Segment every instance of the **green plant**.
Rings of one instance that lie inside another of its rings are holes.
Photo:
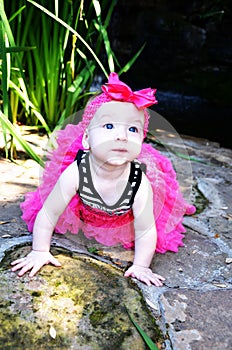
[[[127,309],[126,309],[130,320],[136,328],[140,334],[146,344],[150,350],[159,350],[155,343],[152,340],[146,333],[134,320]]]
[[[44,165],[44,163],[42,160],[33,150],[30,146],[29,143],[24,140],[21,136],[21,135],[14,126],[2,112],[0,110],[0,119],[2,124],[4,128],[9,130],[12,136],[13,137],[14,137],[27,153],[30,157],[40,164],[43,168]]]
[[[105,0],[100,3],[98,0],[86,1],[55,0],[48,2],[44,0],[37,1],[29,0],[12,0],[10,4],[6,2],[6,12],[4,8],[4,1],[0,0],[1,20],[1,31],[0,35],[1,49],[1,71],[3,99],[2,112],[0,116],[5,142],[6,153],[8,156],[7,133],[11,136],[10,157],[12,157],[13,140],[12,125],[19,123],[41,127],[49,134],[55,128],[59,128],[67,117],[76,111],[83,108],[89,96],[89,91],[95,75],[101,71],[107,77],[107,71],[119,70],[119,74],[128,70],[137,58],[143,48],[122,68],[111,48],[107,30],[116,1],[109,2]],[[10,128],[5,118],[12,124]]]
[[[16,117],[18,102],[18,97],[17,90],[22,97],[25,104],[25,110],[27,110],[29,103],[29,99],[26,88],[23,70],[19,58],[19,52],[24,52],[32,49],[29,47],[17,47],[10,27],[9,22],[5,13],[3,0],[0,0],[0,13],[1,17],[0,28],[0,49],[1,69],[0,71],[1,75],[2,97],[2,104],[0,117],[5,145],[6,155],[8,158],[8,143],[10,143],[10,157],[13,158],[15,149],[14,144],[13,137],[16,137],[14,131],[13,124],[16,123],[17,117]],[[38,158],[28,144],[27,147],[27,151],[33,159],[37,160]],[[43,117],[37,111],[37,116],[41,123],[46,126]],[[19,77],[16,86],[11,79],[15,74]],[[7,129],[9,133],[10,138],[8,139]],[[20,144],[25,144],[22,139]],[[20,142],[20,134],[17,137]],[[15,89],[16,94],[12,93]]]

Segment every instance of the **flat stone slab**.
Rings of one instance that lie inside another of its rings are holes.
[[[164,309],[165,318],[167,323],[170,327],[169,333],[171,337],[171,341],[174,345],[174,349],[181,350],[186,350],[190,349],[194,350],[205,349],[210,349],[214,350],[223,349],[232,349],[232,333],[228,331],[231,329],[231,318],[229,314],[232,309],[232,294],[231,290],[218,290],[216,287],[211,290],[197,289],[199,290],[189,290],[183,289],[167,291],[162,294],[160,300]]]
[[[202,288],[203,286],[210,288],[218,283],[225,284],[227,288],[230,288],[232,283],[231,276],[231,266],[226,263],[227,255],[219,251],[217,245],[206,238],[189,230],[185,238],[185,247],[180,248],[178,254],[168,252],[164,255],[157,255],[152,265],[153,270],[157,270],[161,275],[165,275],[166,277],[165,285],[170,288]]]

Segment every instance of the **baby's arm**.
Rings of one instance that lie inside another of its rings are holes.
[[[25,257],[12,262],[13,267],[12,271],[20,270],[18,274],[20,276],[31,269],[29,276],[32,277],[38,272],[43,265],[51,263],[56,266],[61,266],[58,260],[53,257],[50,252],[50,244],[52,235],[55,227],[60,215],[61,215],[76,192],[79,186],[79,176],[77,164],[74,162],[62,173],[53,190],[52,190],[38,214],[35,221],[33,231],[33,238],[32,251]]]
[[[153,273],[149,267],[153,258],[156,246],[157,235],[153,211],[153,195],[151,186],[146,176],[143,174],[142,180],[138,191],[135,197],[133,208],[134,219],[135,235],[135,253],[133,265],[125,272],[125,277],[134,277],[143,282],[149,285],[153,284],[157,286],[162,286],[163,277],[159,275]]]

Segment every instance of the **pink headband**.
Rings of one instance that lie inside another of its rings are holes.
[[[93,118],[96,112],[101,106],[104,103],[112,101],[130,102],[134,104],[139,110],[144,110],[145,123],[144,124],[144,137],[148,129],[149,119],[149,115],[146,108],[154,104],[158,103],[154,95],[155,95],[156,89],[149,88],[133,92],[126,84],[120,81],[116,73],[111,73],[109,76],[108,82],[106,85],[102,85],[102,89],[103,93],[99,95],[89,102],[86,107],[82,119],[82,123],[83,131],[87,128],[90,122]]]

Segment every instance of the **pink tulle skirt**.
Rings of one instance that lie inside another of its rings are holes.
[[[146,174],[151,184],[153,190],[154,212],[158,237],[156,251],[162,253],[169,251],[177,252],[179,246],[183,246],[182,240],[186,231],[182,223],[184,215],[192,215],[195,211],[195,207],[187,202],[183,197],[180,191],[175,172],[169,159],[156,150],[150,145],[144,143],[139,158],[141,162],[146,164]],[[75,195],[59,219],[55,228],[55,232],[63,234],[69,231],[76,235],[81,229],[88,239],[94,239],[103,245],[110,246],[121,244],[124,248],[129,249],[134,246],[134,238],[133,215],[132,211],[120,216],[111,216],[101,211],[84,206],[78,195]],[[27,223],[29,232],[33,230],[34,222],[37,215],[47,197],[53,188],[63,170],[74,161],[76,155],[79,149],[83,149],[82,142],[82,130],[81,122],[77,125],[68,124],[65,129],[59,131],[57,139],[58,147],[53,151],[49,152],[41,183],[35,192],[30,192],[26,194],[25,201],[20,205],[23,213],[22,218]]]

